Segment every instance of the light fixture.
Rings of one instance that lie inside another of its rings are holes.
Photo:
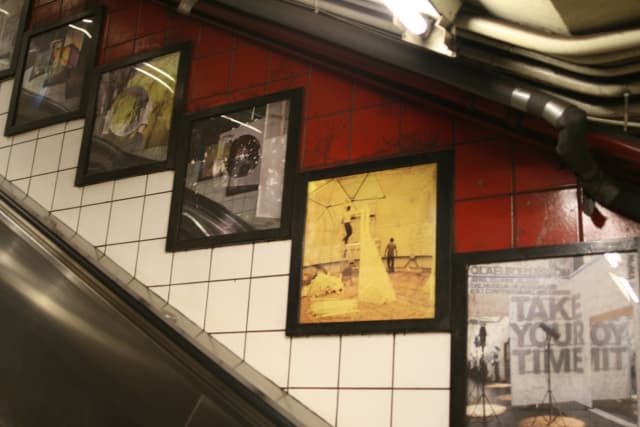
[[[456,56],[453,47],[453,34],[449,30],[462,4],[462,0],[380,0],[393,14],[394,19],[393,23],[404,30],[401,38],[405,41],[448,56]]]
[[[408,31],[415,35],[421,35],[425,33],[428,27],[426,20],[418,10],[416,2],[409,0],[383,0],[383,2]]]

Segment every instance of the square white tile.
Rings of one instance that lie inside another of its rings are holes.
[[[75,231],[77,230],[80,208],[74,208],[70,209],[57,211],[52,212],[52,214],[70,228]]]
[[[59,167],[61,169],[65,169],[77,167],[79,159],[79,156],[82,138],[82,130],[82,129],[65,132],[63,139],[63,144]]]
[[[238,357],[242,359],[244,358],[244,351],[246,335],[243,331],[243,333],[227,333],[211,334],[211,336],[219,342],[226,347]]]
[[[251,287],[249,307],[249,313],[248,330],[284,330],[286,326],[286,320],[288,289],[288,276],[277,276],[273,277],[268,277],[251,279]]]
[[[148,175],[147,185],[146,190],[146,194],[151,194],[165,192],[169,192],[173,189],[174,171],[162,171],[164,172],[155,173]]]
[[[211,258],[211,249],[201,249],[199,250],[176,252],[174,256],[171,283],[187,283],[204,281],[208,281]]]
[[[10,180],[15,180],[28,177],[32,174],[31,173],[35,150],[35,141],[29,142],[12,146],[9,161],[6,177]]]
[[[249,296],[249,279],[242,280],[215,282],[210,282],[209,289],[205,330],[208,332],[230,332],[245,331],[247,322],[247,312]]]
[[[233,246],[217,247],[213,249],[211,272],[211,280],[220,280],[242,278],[250,277],[251,271],[253,244],[246,244],[244,245],[237,245]]]
[[[424,427],[427,419],[429,427],[449,427],[449,390],[395,390],[393,398],[393,426],[412,427]]]
[[[83,187],[75,187],[75,181],[76,169],[68,169],[70,170],[65,170],[58,173],[54,197],[53,208],[54,210],[65,209],[79,206],[81,202]]]
[[[139,242],[133,242],[131,243],[118,244],[112,245],[108,245],[105,252],[107,256],[126,271],[133,276],[135,273]]]
[[[255,243],[254,250],[252,272],[253,277],[288,274],[289,270],[291,253],[291,240],[279,241],[260,243]]]
[[[135,241],[139,240],[141,222],[143,205],[144,201],[142,197],[129,199],[113,202],[110,217],[107,241],[108,244],[112,244]]]
[[[86,205],[99,203],[103,203],[111,200],[113,191],[114,183],[113,181],[109,181],[100,183],[86,186],[84,188],[82,199],[82,205]]]
[[[20,133],[13,136],[12,144],[17,144],[29,141],[34,141],[37,137],[37,130],[32,130],[26,132]]]
[[[338,376],[340,345],[340,338],[336,336],[328,337],[319,336],[317,337],[307,337],[293,338],[292,343],[289,387],[316,387],[337,388],[338,382]]]
[[[199,284],[176,285],[171,285],[169,293],[169,303],[200,327],[204,327],[205,308],[207,293],[208,283],[197,283]]]
[[[286,387],[289,362],[290,339],[285,336],[284,332],[248,332],[245,353],[245,361],[262,374],[280,387]]]
[[[164,285],[168,285],[170,281],[171,269],[173,254],[165,251],[166,241],[163,239],[158,239],[140,242],[136,270],[136,277],[144,284],[148,286]]]
[[[62,147],[62,141],[63,133],[42,138],[37,140],[34,162],[32,172],[33,175],[57,171]]]
[[[340,387],[391,387],[392,379],[393,335],[363,335],[361,336],[346,336],[342,337],[340,376]]]
[[[23,178],[25,179],[21,179],[13,181],[12,180],[12,184],[16,186],[19,189],[26,194],[28,191],[29,186],[31,178]]]
[[[321,417],[331,425],[335,425],[336,420],[337,398],[338,389],[289,389],[289,394],[299,401],[304,405]]]
[[[391,390],[364,390],[340,390],[338,400],[337,425],[341,427],[387,427],[391,425]]]
[[[53,135],[63,133],[65,129],[66,125],[66,123],[62,122],[64,123],[59,123],[44,127],[39,129],[38,132],[38,138],[44,138]]]
[[[89,206],[85,206],[80,209],[80,214],[78,228],[78,234],[79,234],[94,246],[100,246],[105,244],[110,212],[110,203],[105,203]]]
[[[14,80],[9,78],[0,84],[0,113],[7,113],[9,109]]]
[[[149,287],[149,289],[165,301],[169,302],[168,301],[169,295],[169,290],[170,286],[155,286],[153,287]]]
[[[65,123],[65,130],[68,131],[79,129],[83,128],[85,123],[85,119],[79,119],[71,120]]]
[[[145,239],[163,238],[167,236],[171,197],[171,193],[161,193],[145,197],[141,231],[140,238]]]
[[[1,176],[5,177],[7,169],[9,157],[11,149],[11,147],[7,147],[5,148],[0,148],[0,176]]]
[[[144,195],[146,185],[147,175],[142,175],[123,179],[115,181],[115,186],[113,198],[115,200],[127,198],[138,197]]]
[[[0,148],[5,147],[6,147],[12,144],[12,137],[8,137],[4,135],[4,131],[6,124],[7,116],[9,115],[5,114],[0,114]]]
[[[49,211],[52,205],[56,180],[57,172],[48,174],[35,176],[31,178],[31,182],[29,188],[29,196],[32,198],[42,206]]]
[[[424,334],[396,334],[395,349],[394,374],[394,387],[437,388],[448,388],[450,384],[450,333],[426,333]]]

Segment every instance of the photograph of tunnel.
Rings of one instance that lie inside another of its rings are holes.
[[[252,99],[221,107],[197,112],[187,116],[188,123],[185,127],[189,140],[179,148],[186,152],[184,163],[179,165],[176,175],[180,181],[176,185],[176,204],[172,207],[169,238],[169,246],[185,248],[202,247],[213,244],[273,237],[282,232],[287,232],[290,214],[288,209],[295,165],[297,130],[299,126],[299,107],[302,97],[302,90],[292,90]]]
[[[635,252],[470,265],[468,271],[468,312],[466,346],[466,412],[468,425],[477,424],[492,426],[505,425],[522,427],[551,426],[638,426],[638,341],[640,334],[638,326],[638,258]]]
[[[435,318],[435,278],[437,191],[437,163],[428,163],[316,180],[308,181],[302,267],[300,284],[299,319],[300,324],[355,322]]]

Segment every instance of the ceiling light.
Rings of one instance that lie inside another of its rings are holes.
[[[420,35],[426,32],[428,27],[427,22],[418,10],[418,2],[410,0],[383,0],[384,4],[390,9],[393,14],[402,24],[408,31],[415,35]]]
[[[620,254],[616,253],[605,253],[604,255],[606,259],[612,268],[616,269],[620,264],[622,260]]]

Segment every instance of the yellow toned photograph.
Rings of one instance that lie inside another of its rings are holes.
[[[433,319],[435,315],[435,273],[437,193],[437,164],[432,163],[312,181],[308,183],[300,299],[299,323],[303,324],[414,319]]]

